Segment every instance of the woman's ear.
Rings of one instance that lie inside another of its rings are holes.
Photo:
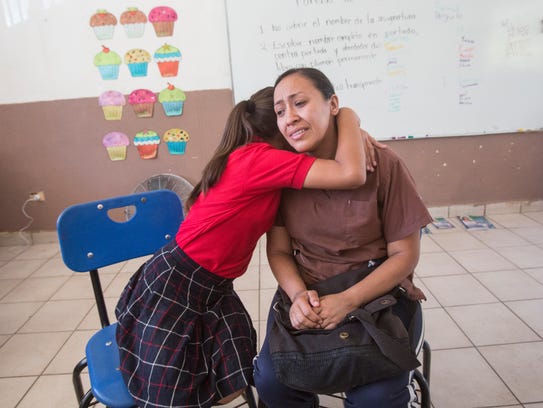
[[[338,96],[335,94],[333,94],[330,99],[329,101],[330,105],[330,110],[332,115],[336,116],[339,112],[339,103]]]

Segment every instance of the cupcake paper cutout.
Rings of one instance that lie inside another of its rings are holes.
[[[118,91],[110,90],[104,92],[99,96],[98,101],[100,107],[101,105],[103,112],[105,120],[122,120],[123,107],[126,103],[126,100],[123,94]]]
[[[155,131],[151,130],[145,130],[137,133],[134,138],[134,144],[137,148],[141,159],[153,159],[157,157],[158,147],[160,141],[160,137]]]
[[[106,46],[102,46],[102,51],[95,56],[94,60],[94,64],[99,70],[102,79],[107,80],[114,80],[118,78],[119,72],[119,67],[121,63],[121,57],[115,52],[111,50]]]
[[[148,65],[151,59],[150,54],[146,50],[138,48],[127,51],[124,57],[124,61],[128,66],[130,73],[132,77],[142,77],[147,76],[148,69]]]
[[[163,139],[166,143],[170,154],[181,155],[185,153],[187,143],[189,139],[189,134],[185,130],[177,128],[173,128],[166,131],[163,136]]]
[[[128,7],[127,10],[122,13],[120,17],[120,23],[123,27],[128,38],[138,38],[143,37],[145,31],[145,27],[147,20],[146,15],[136,7]]]
[[[114,34],[114,30],[117,23],[117,20],[115,16],[104,9],[98,9],[96,13],[91,16],[89,23],[93,30],[97,39],[100,40],[112,39]]]
[[[177,20],[177,14],[175,10],[169,7],[165,6],[159,6],[153,8],[149,13],[148,18],[149,22],[151,22],[154,28],[157,37],[173,36],[174,25]]]
[[[164,89],[159,93],[158,100],[162,105],[166,116],[178,116],[183,114],[184,101],[186,100],[186,96],[184,92],[168,82],[168,87]]]
[[[166,44],[156,50],[154,54],[154,59],[158,66],[160,73],[162,77],[170,77],[177,76],[178,72],[179,64],[181,57],[181,53],[179,49],[173,46]]]
[[[107,150],[109,158],[113,161],[122,160],[126,160],[126,149],[130,142],[128,137],[126,134],[119,132],[110,132],[105,135],[102,140],[103,145]]]
[[[132,107],[137,117],[142,118],[147,118],[153,116],[154,109],[154,105],[157,100],[155,93],[147,89],[138,89],[133,91],[129,95],[128,102]]]

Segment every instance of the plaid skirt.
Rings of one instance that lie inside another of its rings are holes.
[[[253,359],[256,354],[256,334],[249,315],[234,290],[232,280],[219,277],[202,268],[191,259],[173,241],[160,250],[133,275],[122,294],[116,308],[118,323],[116,337],[119,348],[122,374],[130,392],[141,407],[209,407],[215,402],[253,382]]]

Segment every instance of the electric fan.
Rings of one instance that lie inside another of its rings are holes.
[[[134,189],[134,193],[137,193],[162,189],[167,189],[176,193],[180,198],[184,207],[184,205],[193,189],[193,187],[185,178],[172,174],[159,174],[150,177],[142,182]]]

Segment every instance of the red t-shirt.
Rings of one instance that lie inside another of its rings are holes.
[[[258,239],[271,227],[279,205],[282,188],[301,189],[306,176],[316,158],[273,148],[270,144],[257,142],[242,146],[230,154],[226,167],[219,181],[209,190],[205,196],[201,194],[193,205],[180,227],[176,236],[177,243],[193,260],[206,269],[222,277],[234,278],[243,274],[247,268]]]

